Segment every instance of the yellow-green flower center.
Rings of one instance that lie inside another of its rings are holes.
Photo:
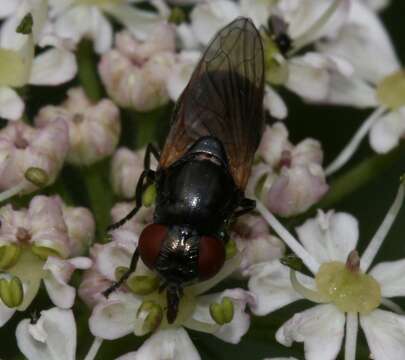
[[[315,278],[318,290],[322,297],[333,303],[343,312],[356,312],[362,314],[367,314],[379,306],[381,302],[381,289],[379,284],[372,276],[356,271],[352,271],[342,262],[335,261],[322,264]]]
[[[379,102],[383,105],[390,109],[395,110],[405,105],[405,70],[400,70],[387,76],[381,81],[377,84],[377,97]]]

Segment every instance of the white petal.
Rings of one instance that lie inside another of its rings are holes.
[[[119,4],[106,8],[106,11],[113,16],[127,28],[135,37],[139,39],[144,40],[149,36],[158,25],[164,21],[162,17],[155,13],[147,11],[140,10],[126,4]]]
[[[294,341],[300,342],[304,342],[305,360],[332,360],[336,358],[340,350],[344,333],[345,315],[338,310],[334,305],[319,305],[312,308],[296,314],[289,320],[276,332],[276,340],[286,346],[291,346]]]
[[[55,31],[59,37],[72,40],[74,43],[78,43],[83,37],[91,38],[94,42],[94,48],[97,53],[103,53],[111,48],[112,40],[112,28],[109,22],[101,12],[98,7],[92,6],[76,6],[65,12],[55,21]]]
[[[260,316],[265,315],[291,303],[295,301],[304,298],[292,288],[290,277],[290,269],[279,262],[279,260],[275,260],[270,262],[257,264],[250,267],[247,271],[247,273],[250,277],[248,284],[248,288],[256,297],[256,306],[252,307],[253,313]],[[301,274],[297,274],[300,283],[310,288],[314,288],[314,281],[309,277]]]
[[[405,336],[405,317],[388,311],[376,309],[373,312],[366,316],[360,316],[360,324],[366,336],[373,360],[403,360],[405,357],[405,344],[404,340]]]
[[[320,263],[331,261],[339,261],[346,262],[348,254],[356,248],[359,233],[357,220],[350,214],[341,212],[337,213],[330,211],[326,213],[319,211],[316,218],[307,220],[304,224],[296,228],[299,238],[308,252]]]
[[[49,310],[41,312],[41,317],[36,325],[31,325],[29,319],[22,320],[17,327],[16,332],[17,344],[22,353],[30,360],[74,360],[76,349],[76,326],[72,311],[68,310],[62,310],[57,308],[53,308]],[[39,341],[32,336],[34,330],[29,328],[35,326],[42,326],[41,333],[45,331],[45,337],[44,341]]]
[[[368,273],[372,276],[377,280],[380,285],[381,289],[381,295],[384,297],[390,297],[405,296],[405,285],[404,281],[405,275],[405,259],[396,261],[379,263]]]
[[[13,89],[8,87],[0,87],[0,117],[11,120],[15,120],[19,119],[22,115],[25,106],[23,101]]]
[[[138,237],[131,231],[124,229],[119,229],[114,232],[113,236],[114,240],[101,247],[96,259],[96,265],[99,271],[106,277],[111,280],[115,280],[115,269],[120,266],[129,267],[132,255],[134,253],[137,243]]]
[[[265,88],[264,105],[265,109],[267,109],[274,118],[279,119],[283,119],[287,117],[288,111],[287,107],[285,103],[279,94],[273,90],[268,84]]]
[[[320,2],[317,0],[304,0],[302,1],[289,0],[280,2],[280,7],[282,14],[289,25],[288,31],[290,36],[295,39],[307,31],[322,15],[332,3],[332,0],[327,0]],[[341,1],[338,7],[325,25],[312,34],[311,38],[315,40],[316,39],[325,36],[334,36],[348,16],[350,1]]]
[[[377,120],[373,126],[370,132],[370,144],[373,149],[378,153],[387,153],[399,144],[400,138],[404,136],[405,132],[405,107],[400,111],[396,111],[390,112],[386,115]]]
[[[242,289],[230,289],[220,293],[207,295],[198,297],[196,307],[192,316],[184,324],[184,326],[197,331],[206,331],[207,327],[212,329],[211,333],[224,341],[235,344],[239,343],[243,335],[248,331],[250,324],[250,317],[246,311],[247,303],[251,306],[255,305],[254,295]],[[234,316],[231,322],[222,326],[217,325],[210,315],[210,305],[214,303],[220,303],[225,296],[231,299],[234,305]]]
[[[377,82],[387,75],[399,69],[400,65],[394,50],[393,45],[382,23],[376,14],[360,1],[353,1],[351,5],[350,18],[348,22],[344,27],[336,40],[329,43],[323,43],[318,47],[326,52],[343,58],[350,62],[354,67],[357,73],[364,79],[373,83]]]
[[[40,54],[34,58],[31,75],[29,83],[35,85],[57,85],[70,80],[74,77],[77,71],[77,66],[74,54],[66,50],[53,48]]]
[[[391,0],[363,0],[365,3],[373,9],[377,11],[381,10],[387,7],[391,2]]]
[[[0,17],[1,19],[11,15],[15,12],[19,4],[19,1],[17,0],[2,0],[1,2],[0,13]]]
[[[10,318],[12,317],[15,312],[15,309],[12,309],[4,305],[2,301],[0,301],[0,328],[7,323]]]
[[[139,307],[142,301],[132,294],[126,294],[118,292],[114,292],[105,302],[100,303],[95,307],[89,320],[89,326],[93,335],[104,339],[113,340],[129,334],[135,330],[136,322],[137,320],[136,315]]]
[[[240,15],[240,11],[237,5],[231,1],[227,0],[219,0],[217,1],[200,3],[194,7],[190,15],[192,28],[196,36],[201,43],[206,44],[210,41],[217,31],[235,18]]]
[[[191,341],[186,331],[182,327],[175,329],[173,328],[159,331],[155,333],[145,341],[136,353],[134,357],[128,357],[123,359],[144,360],[162,359],[169,360],[201,360],[200,356],[197,350]]]
[[[375,87],[366,81],[355,75],[349,76],[345,76],[334,72],[331,76],[328,92],[325,102],[331,104],[353,106],[360,108],[373,107],[378,106],[378,102],[376,98],[376,94]]]
[[[43,278],[48,294],[54,304],[61,308],[67,309],[73,306],[75,298],[76,292],[75,288],[67,284],[73,272],[76,268],[87,269],[91,266],[91,260],[87,258],[77,258],[65,260],[54,257],[49,257],[44,265],[44,269],[46,272]]]
[[[308,53],[303,56],[298,56],[291,59],[288,64],[289,74],[286,86],[289,89],[304,98],[313,101],[319,101],[325,98],[328,91],[330,76],[327,69],[327,61],[319,55],[315,53]]]

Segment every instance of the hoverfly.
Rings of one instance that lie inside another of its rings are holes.
[[[161,290],[166,289],[167,307],[167,321],[172,324],[176,318],[183,287],[212,277],[221,269],[225,260],[225,245],[228,239],[226,229],[229,221],[255,208],[255,201],[244,197],[244,191],[250,174],[252,162],[262,134],[264,124],[262,107],[264,90],[264,60],[261,36],[250,19],[238,18],[219,31],[209,45],[198,64],[175,107],[170,130],[161,155],[152,146],[148,146],[144,162],[145,168],[138,182],[136,190],[136,206],[125,218],[110,226],[109,230],[115,229],[135,215],[142,205],[143,192],[151,184],[155,184],[157,194],[153,223],[146,226],[142,232],[129,269],[122,278],[103,293],[107,296],[124,282],[135,269],[139,257],[151,269],[156,271],[162,279]],[[152,154],[159,160],[157,171],[150,170],[150,158]]]

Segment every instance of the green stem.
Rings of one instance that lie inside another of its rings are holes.
[[[97,60],[93,50],[93,43],[89,40],[82,40],[79,45],[77,55],[78,70],[78,74],[79,80],[86,94],[91,100],[96,101],[101,99],[103,94],[103,90],[97,71]]]
[[[111,187],[108,178],[108,170],[109,162],[102,162],[82,169],[82,173],[83,175],[88,197],[90,207],[95,217],[96,223],[97,235],[101,241],[104,237],[106,228],[110,223],[110,210],[113,204],[113,195],[111,192]]]

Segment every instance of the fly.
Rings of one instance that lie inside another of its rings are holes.
[[[151,269],[157,272],[162,280],[161,290],[166,289],[167,307],[167,319],[170,324],[175,321],[184,287],[193,283],[209,279],[219,272],[225,261],[225,245],[228,240],[227,225],[231,220],[255,208],[255,202],[244,195],[255,152],[259,144],[263,129],[264,60],[261,36],[250,19],[238,18],[226,26],[217,33],[205,51],[175,107],[170,130],[161,154],[149,144],[145,155],[144,168],[136,187],[136,206],[125,218],[110,226],[109,230],[117,229],[141,209],[143,192],[153,183],[156,188],[156,205],[152,224],[146,226],[140,235],[138,246],[133,255],[129,269],[119,280],[104,292],[106,296],[119,287],[135,269],[139,257]],[[156,172],[150,169],[150,159],[153,154],[159,162]]]

